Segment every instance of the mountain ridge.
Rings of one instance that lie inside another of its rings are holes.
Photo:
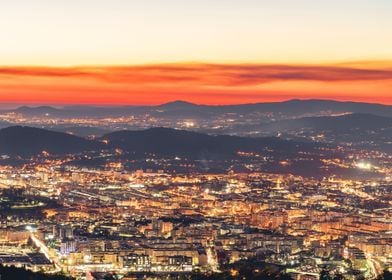
[[[38,128],[25,126],[12,126],[6,128],[0,129],[0,154],[5,154],[15,156],[23,156],[25,157],[37,155],[43,152],[47,152],[50,154],[60,154],[77,153],[99,149],[101,145],[97,142],[94,142],[81,137],[76,136],[65,133]]]
[[[79,106],[69,105],[61,107],[48,105],[40,106],[21,106],[14,109],[2,110],[8,112],[34,110],[40,111],[45,110],[61,111],[66,110],[74,111],[87,109],[102,110],[106,110],[110,109],[115,111],[118,110],[124,110],[129,109],[129,110],[142,108],[146,110],[150,109],[165,108],[174,108],[174,109],[195,107],[197,108],[224,109],[242,108],[246,107],[250,108],[259,107],[276,107],[299,106],[303,104],[310,104],[317,107],[322,106],[336,106],[342,107],[346,106],[350,107],[352,106],[364,109],[364,107],[373,107],[386,108],[392,112],[392,105],[377,103],[350,101],[343,101],[323,99],[290,99],[290,100],[271,102],[262,102],[238,104],[216,105],[202,104],[194,103],[182,100],[178,100],[156,105],[138,105],[116,106],[105,106],[83,105]]]
[[[56,154],[81,153],[89,151],[98,151],[102,149],[111,149],[120,148],[130,152],[151,153],[156,153],[160,155],[184,155],[197,156],[202,153],[205,158],[210,154],[214,156],[220,155],[227,156],[236,156],[237,150],[252,151],[261,151],[268,146],[268,147],[276,149],[283,153],[290,153],[300,145],[305,146],[310,144],[296,142],[272,137],[252,138],[224,135],[211,135],[195,132],[160,127],[133,131],[127,130],[114,132],[106,134],[101,138],[97,140],[89,140],[82,137],[76,136],[66,133],[32,127],[22,126],[12,126],[6,128],[0,129],[0,154],[5,154],[13,156],[32,156],[40,154],[45,151],[51,154]],[[108,140],[110,144],[104,145],[101,140]]]

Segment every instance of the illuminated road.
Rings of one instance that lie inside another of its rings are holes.
[[[368,262],[370,271],[371,269],[370,274],[371,278],[369,279],[375,279],[380,275],[381,275],[383,271],[381,266],[379,262],[373,258],[369,257],[367,258]]]
[[[56,267],[56,271],[53,272],[61,272],[63,269],[62,265],[58,258],[59,257],[53,257],[50,255],[49,248],[40,240],[35,236],[33,232],[31,232],[30,236],[32,240],[34,243],[46,257],[47,258],[54,263],[55,267]]]
[[[207,257],[207,261],[211,268],[214,272],[218,272],[219,271],[218,267],[218,263],[216,254],[214,248],[210,246],[208,246],[206,250]]]

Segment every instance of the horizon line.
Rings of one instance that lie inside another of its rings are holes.
[[[115,103],[105,103],[107,104],[99,103],[57,103],[25,102],[27,103],[1,102],[0,100],[0,108],[7,106],[9,110],[16,109],[23,107],[37,108],[42,107],[64,108],[69,107],[86,107],[109,108],[132,107],[157,107],[175,103],[186,103],[190,105],[201,106],[221,107],[232,106],[241,106],[263,104],[272,104],[294,102],[294,101],[305,102],[309,101],[316,102],[326,102],[349,103],[353,103],[374,105],[387,106],[392,106],[392,104],[376,102],[370,102],[350,100],[341,100],[330,98],[290,98],[279,101],[262,101],[258,102],[236,103],[225,104],[209,103],[198,103],[185,100],[181,99],[174,99],[170,101],[161,103],[147,103],[143,104],[139,103],[129,103],[125,104]]]

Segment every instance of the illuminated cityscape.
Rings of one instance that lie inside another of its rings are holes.
[[[0,280],[371,280],[392,280],[392,0],[227,0],[223,1],[199,0],[68,0],[0,1]]]
[[[363,143],[364,139],[347,141],[332,130],[313,131],[275,136],[250,136],[242,131],[232,134],[241,136],[211,136],[197,132],[186,120],[185,127],[163,128],[148,128],[166,125],[165,120],[156,119],[156,123],[148,123],[134,131],[115,131],[102,135],[86,136],[89,140],[69,133],[57,132],[31,127],[14,126],[0,130],[0,140],[3,144],[0,174],[1,197],[0,262],[7,266],[15,266],[48,273],[63,273],[76,279],[99,279],[111,276],[120,279],[189,279],[204,277],[217,278],[219,274],[240,275],[240,269],[236,264],[246,261],[246,266],[256,265],[252,273],[273,268],[279,275],[296,279],[319,279],[323,273],[343,279],[376,279],[392,266],[392,157],[387,144]],[[15,116],[10,110],[3,114],[4,120],[14,124],[45,125],[50,117],[45,113],[43,118],[19,116],[12,119],[6,117]],[[81,118],[73,127],[108,128],[117,120]],[[382,130],[375,125],[371,134],[390,135],[392,122],[388,122]],[[13,136],[31,140],[19,145]],[[366,130],[361,123],[354,128],[359,134]],[[341,119],[332,113],[331,118],[339,123]],[[211,127],[215,124],[213,120],[205,125]],[[314,118],[326,118],[324,113]]]

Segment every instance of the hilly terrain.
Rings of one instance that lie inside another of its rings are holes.
[[[345,152],[328,143],[304,141],[287,140],[275,137],[245,137],[222,135],[211,135],[188,131],[168,128],[154,128],[136,131],[120,131],[106,134],[102,138],[91,140],[65,133],[30,127],[14,126],[0,130],[0,164],[19,164],[29,162],[33,156],[42,155],[60,157],[67,154],[73,154],[72,161],[64,163],[79,166],[101,167],[112,162],[120,162],[132,169],[167,169],[179,172],[223,172],[233,169],[243,172],[255,171],[279,173],[283,174],[288,173],[314,177],[319,177],[343,174],[356,177],[361,174],[378,176],[370,170],[358,171],[349,158],[347,166],[343,168],[339,165],[330,164],[335,161],[344,161],[346,156]]]
[[[5,128],[0,130],[0,154],[4,154],[14,156],[19,156],[26,157],[36,155],[41,153],[44,151],[50,154],[64,154],[77,153],[96,150],[100,149],[103,145],[98,142],[91,141],[80,137],[64,133],[51,131],[43,129],[19,126]]]
[[[122,131],[106,134],[103,139],[108,140],[111,146],[117,147],[127,151],[138,153],[149,153],[174,156],[185,156],[194,158],[229,157],[236,156],[238,151],[249,152],[264,152],[289,155],[297,152],[301,149],[305,151],[314,150],[315,144],[283,140],[275,137],[251,138],[222,135],[210,135],[194,132],[165,128],[152,128],[141,131]]]
[[[316,116],[326,114],[357,113],[373,114],[388,117],[392,117],[392,106],[378,104],[354,102],[344,102],[329,100],[290,100],[281,102],[270,102],[249,104],[229,105],[203,105],[182,101],[175,101],[160,105],[148,106],[128,106],[106,107],[82,106],[66,106],[61,108],[57,108],[48,106],[41,106],[37,107],[23,106],[15,109],[2,111],[4,113],[9,112],[22,114],[26,116],[43,116],[47,115],[61,117],[93,117],[97,118],[102,117],[132,115],[149,114],[158,117],[176,118],[179,117],[192,117],[199,118],[216,117],[223,114],[233,114],[252,115],[261,113],[270,115],[278,119],[306,116]]]

